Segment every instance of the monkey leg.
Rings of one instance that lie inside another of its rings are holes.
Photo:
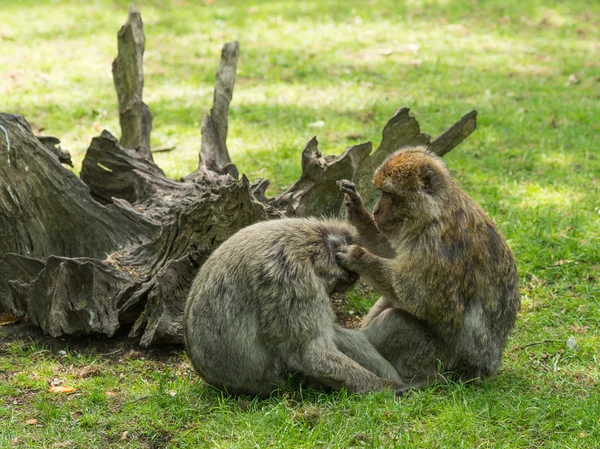
[[[377,301],[372,307],[367,314],[363,319],[361,326],[364,330],[371,322],[374,319],[378,316],[385,310],[394,306],[386,298],[380,297]]]
[[[400,309],[394,308],[388,308],[375,317],[364,330],[369,340],[382,356],[391,362],[403,381],[416,388],[429,384],[437,380],[439,371],[447,357],[448,351],[445,344],[439,337],[435,336],[426,323]]]
[[[397,372],[388,360],[379,354],[375,348],[369,341],[365,333],[361,331],[346,329],[336,325],[334,339],[337,348],[342,352],[360,365],[379,377],[400,382],[400,378]]]
[[[404,394],[410,387],[399,382],[382,378],[377,376],[337,349],[332,341],[326,341],[319,339],[311,342],[306,348],[302,357],[302,374],[322,385],[338,390],[343,387],[352,393],[368,392],[377,391],[387,387],[394,388],[397,394]]]
[[[211,347],[202,351],[192,348],[190,355],[194,368],[207,383],[218,389],[230,394],[237,394],[256,395],[262,397],[266,397],[275,390],[284,386],[287,380],[286,373],[280,363],[258,345],[253,346],[240,344],[247,352],[243,355],[226,347],[213,344]],[[206,341],[211,341],[208,336]]]

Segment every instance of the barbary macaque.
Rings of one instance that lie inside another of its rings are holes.
[[[332,220],[302,219],[282,219],[257,223],[241,230],[224,242],[204,263],[192,285],[184,315],[184,333],[188,354],[195,369],[206,382],[229,393],[265,396],[286,385],[291,375],[308,385],[338,389],[345,388],[350,392],[366,392],[390,388],[401,394],[407,390],[392,365],[379,354],[369,342],[364,332],[342,328],[336,324],[329,297],[333,292],[345,290],[355,283],[359,277],[336,264],[335,255],[342,247],[353,243],[356,238],[356,230],[346,222]]]
[[[396,369],[404,382],[419,387],[440,379],[440,373],[467,381],[493,375],[500,365],[503,350],[520,306],[519,281],[516,263],[506,242],[484,210],[455,183],[442,160],[422,147],[411,147],[394,152],[376,169],[373,182],[381,194],[372,214],[366,211],[362,200],[353,183],[344,179],[338,183],[345,194],[348,219],[359,231],[358,243],[339,248],[337,256],[340,266],[351,272],[358,273],[365,282],[382,295],[366,316],[362,326],[370,342]]]

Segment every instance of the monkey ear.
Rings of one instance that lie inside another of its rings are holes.
[[[420,167],[420,177],[424,192],[431,194],[435,192],[441,186],[442,180],[440,174],[432,167],[428,165],[425,165]]]

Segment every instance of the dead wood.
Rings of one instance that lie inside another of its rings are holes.
[[[128,325],[144,346],[182,341],[182,314],[189,287],[199,268],[214,249],[239,229],[258,221],[286,216],[338,216],[344,200],[335,182],[342,178],[355,180],[368,205],[372,205],[376,194],[371,181],[374,169],[395,149],[414,144],[424,144],[441,156],[463,141],[476,128],[476,111],[470,112],[431,143],[407,108],[399,109],[383,129],[382,142],[374,153],[370,142],[352,146],[337,156],[322,156],[315,136],[301,153],[302,173],[297,182],[280,196],[267,196],[268,180],[260,178],[251,184],[232,162],[227,149],[228,115],[235,82],[240,48],[236,41],[223,46],[211,111],[203,118],[199,169],[180,180],[170,180],[153,161],[150,148],[151,114],[142,100],[144,38],[141,15],[132,7],[126,24],[118,34],[119,51],[112,68],[118,98],[121,130],[120,142],[108,130],[92,140],[83,162],[80,179],[60,164],[71,162],[54,137],[35,137],[24,118],[0,112],[0,311],[26,314],[30,321],[52,336],[88,334],[113,335],[120,327]]]
[[[117,94],[119,107],[119,117],[121,129],[121,137],[120,142],[123,147],[130,149],[134,149],[146,158],[152,160],[152,154],[150,148],[150,136],[152,125],[152,118],[148,106],[142,101],[143,91],[143,58],[145,43],[145,36],[143,32],[143,23],[139,12],[131,5],[128,20],[118,33],[118,55],[112,65],[113,78]]]

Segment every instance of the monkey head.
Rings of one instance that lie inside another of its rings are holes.
[[[449,172],[440,158],[429,152],[426,148],[421,146],[399,150],[388,157],[376,170],[373,181],[376,187],[381,193],[380,198],[375,207],[373,213],[375,221],[382,232],[392,241],[397,240],[409,222],[417,226],[426,224],[434,221],[441,216],[446,193],[452,181]]]
[[[330,233],[326,225],[322,232],[325,243],[326,251],[321,253],[321,257],[314,258],[314,262],[315,271],[319,277],[321,277],[325,284],[329,294],[336,292],[341,293],[346,291],[354,285],[359,280],[359,275],[349,271],[339,266],[336,261],[335,256],[343,246],[352,245],[356,240],[356,235],[349,233]]]

